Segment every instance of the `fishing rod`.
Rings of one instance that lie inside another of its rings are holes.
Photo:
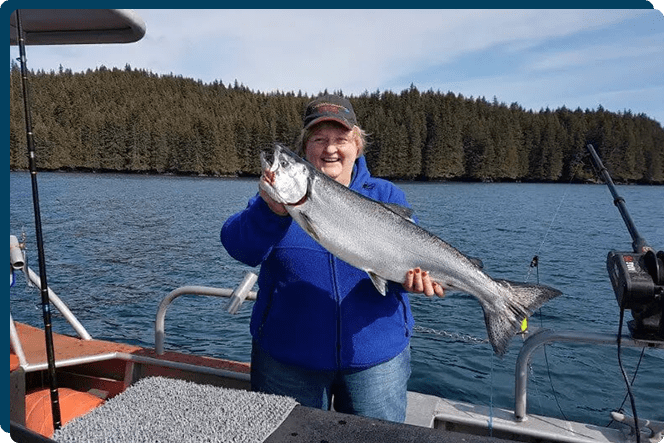
[[[41,287],[40,291],[44,326],[51,404],[54,431],[61,427],[61,417],[55,363],[51,317],[45,261],[44,249],[37,180],[36,153],[33,135],[27,75],[28,75],[25,48],[25,40],[20,15],[20,10],[16,10],[17,39],[20,57],[21,80],[23,96],[29,166],[31,178],[38,258]]]

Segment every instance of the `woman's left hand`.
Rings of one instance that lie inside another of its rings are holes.
[[[442,286],[431,280],[431,279],[427,271],[422,271],[419,267],[408,271],[406,276],[406,280],[403,284],[404,289],[410,292],[417,293],[424,293],[426,296],[431,297],[435,295],[443,299],[444,295],[444,290]]]

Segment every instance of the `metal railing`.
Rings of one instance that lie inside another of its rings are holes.
[[[527,397],[528,368],[532,354],[539,347],[545,344],[557,342],[568,342],[586,344],[617,345],[618,336],[610,334],[602,334],[587,332],[570,332],[566,331],[560,332],[547,329],[541,329],[531,335],[525,340],[517,358],[515,370],[515,417],[517,421],[522,421],[526,420]],[[623,335],[621,338],[621,346],[638,348],[649,347],[664,348],[664,342],[637,340],[631,337]]]
[[[155,323],[155,351],[157,355],[164,355],[165,326],[165,318],[166,312],[171,303],[177,298],[183,295],[196,295],[220,297],[231,297],[226,308],[229,313],[235,314],[245,299],[256,300],[256,292],[250,290],[257,280],[257,276],[253,273],[247,272],[242,282],[235,289],[207,287],[201,286],[185,286],[174,290],[165,297],[160,304],[157,311]]]
[[[16,236],[10,235],[10,266],[12,271],[23,271],[28,282],[41,290],[41,279],[32,269],[27,266],[24,253],[25,244],[19,242]],[[66,305],[50,288],[47,288],[49,300],[60,312],[67,321],[73,328],[81,339],[86,340],[92,340],[91,336]],[[12,317],[10,313],[10,344],[19,360],[20,366],[27,366],[27,361]]]

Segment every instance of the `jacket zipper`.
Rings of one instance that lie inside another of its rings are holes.
[[[340,369],[342,364],[341,351],[341,324],[340,303],[340,299],[337,281],[336,260],[332,254],[328,253],[330,265],[332,289],[335,300],[336,332],[336,339],[335,348],[337,369]]]

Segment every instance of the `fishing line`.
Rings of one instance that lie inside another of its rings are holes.
[[[560,413],[565,421],[569,421],[561,406],[554,386],[552,377],[550,369],[550,365],[548,360],[547,345],[542,345],[543,349],[545,361],[549,382],[555,401]],[[539,258],[536,254],[532,260],[530,265],[530,269],[536,268],[537,284],[540,284],[539,271]],[[541,307],[539,311],[540,315],[540,327],[543,328],[543,319],[541,313]],[[540,406],[541,409],[541,403]]]
[[[537,265],[537,261],[543,246],[546,241],[549,234],[552,229],[556,219],[566,198],[568,194],[572,183],[576,175],[576,166],[583,163],[582,160],[583,155],[577,154],[574,159],[574,161],[570,163],[570,170],[574,171],[571,175],[569,182],[567,184],[567,188],[564,193],[560,201],[546,232],[534,256],[533,260],[535,260],[535,268]],[[525,278],[524,282],[528,282],[533,266],[532,261],[530,266],[528,272]],[[539,273],[538,275],[538,284],[539,282]]]
[[[489,414],[489,420],[488,425],[489,437],[492,437],[493,427],[493,390],[494,382],[493,378],[494,374],[494,355],[492,352],[491,359],[490,380],[490,384],[491,388],[490,391]]]
[[[529,268],[529,273],[534,266],[536,269],[537,281],[539,284],[539,271],[538,264],[539,258],[536,254],[531,261]],[[544,413],[544,410],[541,399],[544,396],[540,393],[538,385],[535,382],[534,386],[537,394],[536,396],[538,401],[540,413]],[[533,362],[529,362],[528,367],[530,375],[534,374],[532,363]],[[522,323],[522,329],[521,334],[525,337],[527,330],[527,324],[525,330]],[[542,319],[540,310],[540,327],[543,327]],[[544,347],[545,356],[546,354],[546,347]]]
[[[539,256],[542,249],[546,241],[548,236],[552,229],[556,219],[565,200],[569,192],[569,185],[567,189],[563,195],[556,210],[545,234],[534,256],[530,266],[529,266],[527,274],[523,282],[528,282],[532,271],[532,268],[535,267],[539,270],[538,265]],[[535,265],[533,267],[533,261],[535,261]],[[539,282],[539,272],[538,274],[538,284]],[[570,185],[573,177],[568,184]]]
[[[571,176],[570,180],[567,184],[567,188],[564,193],[558,205],[545,234],[528,268],[528,271],[524,280],[527,283],[532,273],[533,267],[536,271],[536,280],[538,285],[540,284],[539,265],[539,256],[544,245],[554,225],[556,219],[569,192],[573,180],[575,176],[575,171]],[[553,395],[559,410],[564,420],[569,421],[562,409],[560,404],[554,387],[550,369],[550,365],[548,360],[547,345],[542,345],[543,348],[545,360],[549,381]],[[538,311],[540,319],[540,327],[543,328],[542,308],[540,307]],[[575,160],[575,165],[581,162],[578,155]]]
[[[569,421],[564,412],[559,402],[559,400],[554,387],[551,373],[550,368],[546,346],[544,346],[544,351],[545,363],[547,368],[547,372],[553,395],[559,410],[562,416],[565,421]]]

